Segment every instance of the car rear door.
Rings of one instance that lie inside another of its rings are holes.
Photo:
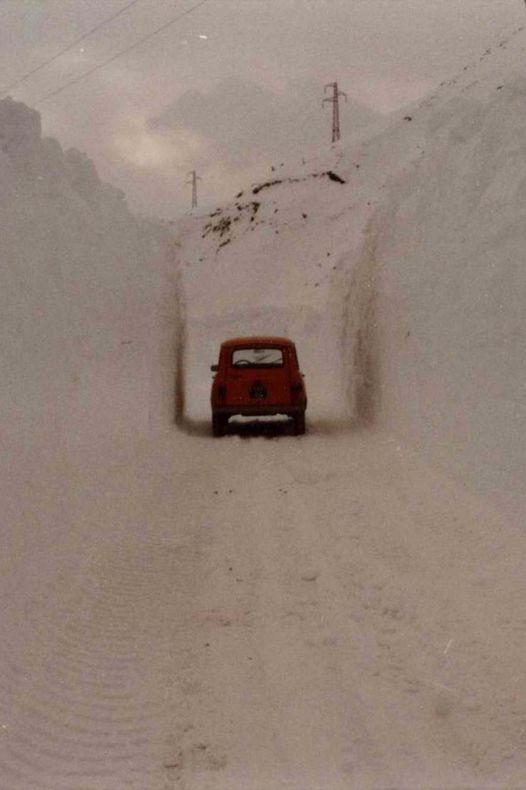
[[[260,407],[282,405],[288,405],[290,397],[289,349],[285,347],[275,348],[281,355],[281,365],[273,364],[268,365],[263,362],[259,365],[254,362],[253,349],[246,349],[247,353],[243,357],[243,349],[232,349],[228,366],[227,382],[228,402],[234,406]],[[258,350],[262,353],[267,350],[271,350],[268,345]],[[244,359],[248,359],[251,364],[243,365]],[[279,357],[268,356],[271,360]]]

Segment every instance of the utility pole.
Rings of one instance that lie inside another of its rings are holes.
[[[188,175],[191,175],[192,177],[191,181],[185,182],[188,184],[192,183],[192,202],[191,204],[192,208],[197,207],[197,181],[202,179],[197,175],[195,170],[188,172]]]
[[[333,106],[332,129],[332,144],[340,139],[339,101],[339,96],[344,96],[347,102],[347,95],[343,92],[338,90],[338,83],[336,82],[325,85],[324,91],[328,88],[332,88],[333,94],[331,97],[327,97],[322,100],[322,107],[325,102],[332,102]]]

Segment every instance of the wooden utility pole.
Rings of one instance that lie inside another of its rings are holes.
[[[325,85],[324,91],[328,88],[332,88],[333,96],[324,98],[322,102],[322,107],[327,102],[331,102],[333,105],[332,130],[332,144],[340,139],[340,130],[339,107],[339,96],[344,96],[347,102],[347,95],[343,92],[338,90],[338,83],[336,82]]]
[[[188,172],[188,175],[191,175],[192,177],[191,181],[185,182],[188,184],[192,183],[192,202],[191,204],[192,208],[197,207],[197,181],[202,179],[197,175],[195,170]]]

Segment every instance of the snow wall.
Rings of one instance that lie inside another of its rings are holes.
[[[168,245],[163,230],[131,216],[121,192],[100,182],[92,162],[76,150],[63,151],[56,140],[42,138],[39,113],[8,98],[0,102],[0,258],[1,269],[0,322],[2,331],[0,421],[4,441],[10,436],[30,447],[41,437],[68,439],[149,431],[170,421],[173,409],[169,393],[173,393],[174,337],[177,329],[175,281],[169,279]],[[167,393],[165,402],[159,404],[159,392]]]
[[[482,97],[452,97],[432,111],[416,113],[412,122],[422,123],[422,153],[414,163],[390,181],[388,198],[374,220],[374,243],[378,285],[376,354],[380,414],[385,424],[484,490],[512,495],[521,491],[526,473],[526,275],[524,263],[526,231],[526,80],[520,77],[499,85],[496,79],[491,93]]]

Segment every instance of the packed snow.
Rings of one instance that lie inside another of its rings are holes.
[[[2,512],[0,659],[0,790],[231,790],[454,790],[508,790],[526,787],[525,574],[524,545],[526,275],[522,263],[526,158],[523,65],[526,34],[519,28],[424,100],[383,120],[321,156],[270,168],[267,182],[242,186],[234,201],[205,216],[192,214],[168,226],[135,218],[120,192],[100,182],[91,161],[41,136],[39,114],[9,99],[0,103],[0,225],[2,364],[1,430],[3,461],[0,473]],[[309,395],[307,435],[239,426],[219,441],[210,437],[209,390],[219,343],[228,336],[258,333],[288,335],[296,341]]]

